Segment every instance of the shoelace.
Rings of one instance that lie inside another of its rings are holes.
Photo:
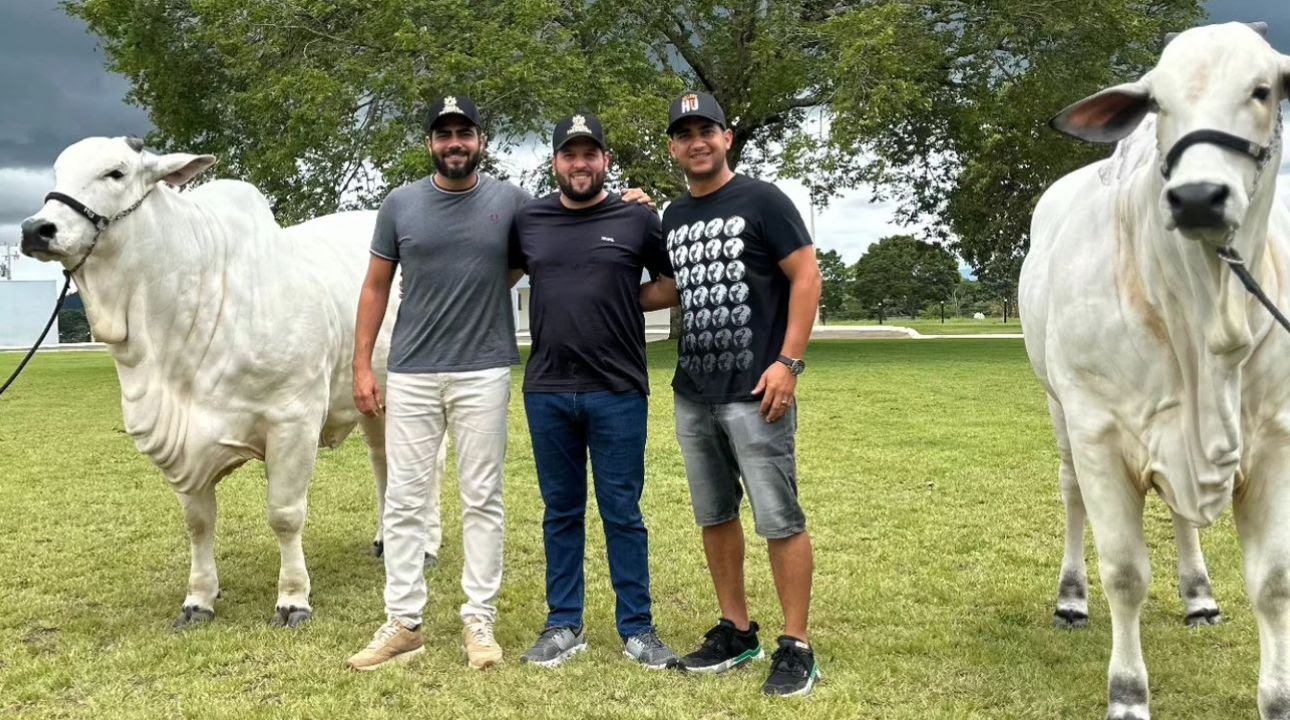
[[[552,637],[558,634],[567,628],[557,627],[551,627],[543,630],[539,635],[539,641]]]
[[[797,675],[803,675],[808,671],[804,653],[796,648],[784,646],[777,649],[772,656],[772,673],[781,672],[791,672]]]
[[[642,645],[644,649],[656,649],[664,647],[664,646],[660,638],[655,633],[648,633],[636,636],[636,638]]]
[[[492,627],[486,623],[474,623],[468,626],[468,631],[470,632],[476,643],[483,645],[495,645],[495,641]]]
[[[375,650],[387,643],[394,635],[396,635],[401,627],[399,623],[395,620],[391,620],[380,627],[367,647],[366,650]]]
[[[706,650],[712,650],[722,654],[726,653],[730,645],[730,641],[733,635],[733,629],[723,625],[718,625],[709,630],[706,634],[702,647]]]

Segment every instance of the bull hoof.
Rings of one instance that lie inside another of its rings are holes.
[[[437,556],[430,553],[425,553],[424,562],[426,570],[437,568],[439,561]]]
[[[384,545],[383,541],[373,541],[371,551],[373,556],[377,558],[382,558],[384,553]]]
[[[1059,608],[1055,611],[1053,623],[1054,627],[1061,629],[1070,630],[1083,629],[1087,628],[1089,620],[1089,616],[1084,612],[1076,610]]]
[[[283,627],[294,629],[307,622],[312,618],[312,610],[308,608],[302,608],[293,606],[275,608],[275,615],[270,619],[270,624],[275,627]]]
[[[1222,618],[1220,610],[1216,607],[1197,610],[1187,614],[1184,619],[1185,623],[1188,627],[1202,627],[1221,624]]]
[[[180,616],[174,622],[172,626],[172,630],[179,631],[198,625],[204,624],[212,620],[215,614],[213,609],[208,609],[193,605],[186,605],[182,607]]]

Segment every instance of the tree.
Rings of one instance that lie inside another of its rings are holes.
[[[1015,278],[1028,243],[1029,218],[1041,192],[1062,175],[1107,153],[1106,149],[1063,139],[1044,125],[1047,119],[1065,106],[1108,85],[1135,78],[1155,63],[1165,32],[1190,27],[1204,15],[1200,0],[1116,0],[999,2],[991,0],[873,0],[837,17],[829,29],[837,67],[830,144],[813,156],[843,167],[851,178],[871,182],[899,202],[902,220],[928,223],[933,237],[948,242],[979,275]],[[856,164],[853,149],[860,145],[873,154],[871,162]]]
[[[101,0],[70,0],[65,6],[101,37],[110,68],[132,80],[130,100],[147,108],[157,129],[150,143],[196,149],[222,156],[221,174],[248,179],[267,193],[282,220],[295,220],[344,207],[373,205],[389,187],[427,173],[430,160],[421,146],[420,111],[438,94],[469,93],[483,109],[492,149],[504,149],[534,136],[544,137],[552,119],[580,108],[596,112],[606,125],[619,181],[675,196],[685,187],[668,155],[663,134],[669,101],[688,87],[710,91],[724,104],[735,138],[729,160],[773,158],[808,109],[826,96],[829,63],[824,39],[831,3],[815,0],[782,3],[643,0],[633,4],[597,0],[491,0],[485,4],[437,0]],[[544,183],[548,170],[540,166],[524,175],[532,186]]]
[[[75,343],[90,342],[92,338],[86,314],[83,308],[64,308],[58,313],[59,343]]]
[[[943,247],[904,235],[885,237],[870,247],[854,266],[853,293],[865,308],[897,309],[914,318],[927,303],[948,300],[959,279],[958,264],[953,255]]]
[[[429,171],[418,113],[434,97],[451,91],[469,94],[482,105],[493,150],[545,135],[552,119],[579,108],[596,112],[606,122],[617,181],[673,197],[685,187],[662,138],[668,102],[687,87],[710,91],[725,108],[735,140],[728,159],[745,172],[802,178],[818,202],[863,182],[899,202],[901,220],[925,222],[932,237],[948,243],[982,276],[1014,265],[1027,246],[1027,222],[1038,193],[1059,176],[1105,151],[1057,137],[1042,125],[1057,109],[1105,85],[1140,74],[1154,59],[1164,32],[1190,26],[1202,16],[1201,0],[1034,0],[1022,3],[993,0],[684,0],[491,0],[485,3],[429,0],[67,0],[66,7],[101,37],[110,68],[132,79],[131,100],[147,108],[158,130],[149,142],[220,154],[223,175],[248,179],[267,193],[284,223],[345,207],[371,206],[391,187]],[[521,175],[529,187],[549,186],[548,168],[536,167]]]
[[[822,290],[819,308],[821,322],[825,324],[831,319],[836,317],[843,309],[853,278],[852,272],[843,261],[839,253],[834,250],[822,251],[817,247],[815,251],[822,278]]]

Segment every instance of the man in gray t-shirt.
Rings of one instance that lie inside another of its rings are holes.
[[[467,599],[460,611],[464,626],[463,641],[471,667],[481,669],[502,661],[502,650],[493,637],[502,572],[503,527],[502,474],[505,456],[511,365],[519,363],[508,282],[508,235],[513,213],[530,197],[524,190],[476,172],[485,144],[477,109],[467,98],[448,96],[434,103],[427,118],[427,145],[436,165],[435,174],[391,192],[380,208],[371,249],[372,255],[358,310],[354,365],[354,397],[360,411],[372,418],[384,410],[388,475],[383,518],[386,621],[369,645],[347,661],[350,667],[364,671],[411,658],[424,649],[420,627],[426,599],[424,575],[427,534],[426,510],[437,503],[436,461],[447,430],[454,432],[462,499],[464,562],[461,585]],[[396,268],[401,268],[402,299],[393,331],[385,405],[371,363],[373,346],[383,318]]]
[[[399,264],[402,269],[402,297],[392,341],[388,370],[397,373],[435,373],[468,371],[508,366],[519,363],[507,271],[507,240],[512,213],[529,198],[528,193],[514,185],[477,174],[477,182],[467,190],[449,191],[428,177],[391,191],[379,210],[371,251],[374,256]]]

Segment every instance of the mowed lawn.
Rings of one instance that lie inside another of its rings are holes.
[[[357,675],[342,665],[382,621],[382,564],[367,553],[374,527],[373,489],[359,437],[320,457],[305,540],[312,575],[315,620],[297,632],[269,628],[279,562],[276,543],[264,520],[263,466],[254,462],[224,481],[219,494],[218,558],[223,592],[213,624],[178,634],[169,630],[185,591],[189,550],[177,502],[159,475],[123,432],[115,374],[105,353],[41,355],[0,407],[0,715],[32,717],[372,718],[1095,718],[1103,714],[1110,622],[1090,544],[1092,628],[1083,632],[1060,632],[1049,626],[1063,535],[1055,450],[1040,388],[1029,371],[1020,340],[979,340],[822,342],[813,344],[800,392],[800,484],[817,555],[812,638],[826,678],[806,700],[766,699],[758,692],[768,664],[716,678],[643,671],[624,660],[613,624],[613,601],[595,509],[589,511],[587,617],[590,651],[555,671],[520,666],[515,658],[532,642],[544,619],[541,507],[516,373],[507,471],[507,557],[498,633],[509,661],[483,675],[466,669],[460,645],[460,527],[454,475],[444,484],[445,543],[441,565],[428,574],[433,598],[427,616],[427,652],[410,666]],[[1244,592],[1230,515],[1203,536],[1225,624],[1191,631],[1182,624],[1170,527],[1161,502],[1152,500],[1148,522],[1155,575],[1142,623],[1155,717],[1256,718],[1257,634]],[[668,381],[675,353],[670,342],[649,349],[654,387],[644,506],[650,530],[656,619],[663,638],[684,652],[718,617],[674,437]],[[751,535],[747,566],[751,605],[769,646],[782,627],[762,542]],[[7,374],[19,357],[0,355],[0,371]]]

